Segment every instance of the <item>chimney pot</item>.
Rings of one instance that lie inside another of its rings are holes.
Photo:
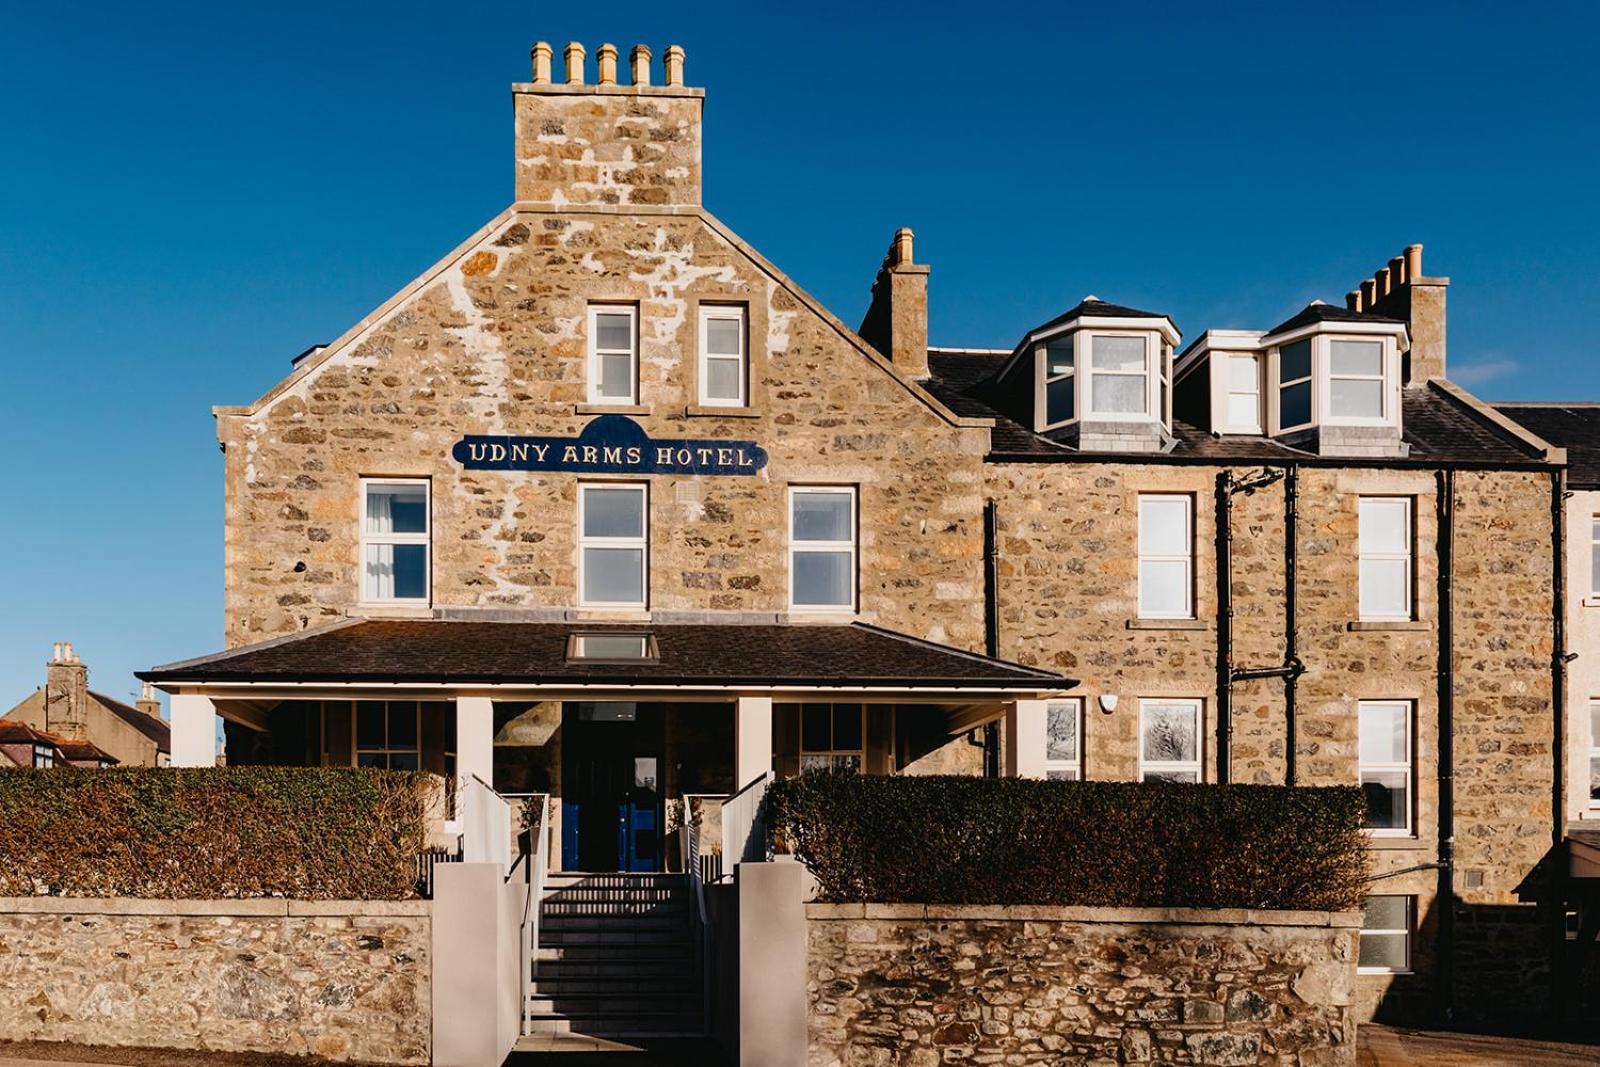
[[[1389,259],[1389,270],[1392,288],[1397,289],[1408,283],[1409,279],[1405,276],[1405,264],[1403,256],[1397,256]]]
[[[914,261],[913,253],[914,235],[913,231],[909,228],[902,227],[896,231],[893,243],[892,265],[909,264]]]
[[[564,52],[567,85],[580,85],[584,83],[584,62],[586,51],[581,43],[574,41],[567,45]]]
[[[1362,300],[1360,291],[1357,289],[1346,294],[1347,309],[1358,312],[1362,311]]]
[[[1378,269],[1374,274],[1374,280],[1376,284],[1376,289],[1379,299],[1386,297],[1391,293],[1391,272],[1387,266]]]
[[[1412,244],[1405,249],[1403,254],[1405,262],[1407,282],[1414,282],[1423,275],[1422,264],[1422,258],[1423,244]]]
[[[676,45],[672,45],[667,48],[665,55],[665,85],[670,86],[683,86],[685,53],[682,47]]]
[[[652,54],[650,48],[642,43],[633,47],[630,54],[632,83],[636,86],[646,86],[650,84],[650,70]]]
[[[531,54],[533,70],[533,83],[538,84],[549,84],[551,80],[551,69],[553,50],[548,42],[541,41],[534,44],[531,50]]]
[[[1376,301],[1376,283],[1374,279],[1366,279],[1361,284],[1360,289],[1362,296],[1362,301],[1366,309],[1370,310]]]
[[[64,643],[64,661],[68,663],[76,663],[77,659],[71,641]]]
[[[597,79],[599,85],[615,85],[617,80],[617,68],[618,50],[612,43],[603,43],[597,51],[598,70]]]
[[[62,642],[54,642],[52,646],[52,650],[51,663],[59,663],[62,659]]]

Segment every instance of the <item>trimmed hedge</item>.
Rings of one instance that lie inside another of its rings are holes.
[[[425,846],[428,804],[440,780],[425,774],[351,769],[229,767],[192,769],[149,768],[0,770],[0,896],[132,897],[166,899],[227,899],[273,897],[304,899],[403,899],[415,896],[414,856]]]
[[[821,899],[836,902],[1295,909],[1344,911],[1358,908],[1365,892],[1364,798],[1358,787],[1294,788],[1276,786],[1062,781],[814,773],[775,782],[767,795],[767,822],[775,846],[793,852],[817,877]]]

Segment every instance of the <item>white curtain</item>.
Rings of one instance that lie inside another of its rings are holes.
[[[366,551],[367,600],[391,600],[395,594],[394,546],[390,544],[368,544]],[[366,529],[369,534],[392,534],[394,530],[392,506],[393,495],[385,492],[368,492],[366,499]]]

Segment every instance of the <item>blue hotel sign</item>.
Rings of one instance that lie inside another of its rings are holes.
[[[465,469],[594,474],[653,474],[754,475],[767,464],[767,453],[753,441],[717,439],[653,439],[634,421],[622,415],[603,415],[592,420],[577,437],[536,437],[497,435],[467,435],[452,448],[452,455]]]

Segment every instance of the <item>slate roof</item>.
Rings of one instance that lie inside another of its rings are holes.
[[[1323,303],[1311,303],[1286,321],[1268,331],[1268,335],[1283,333],[1316,323],[1325,322],[1353,322],[1404,325],[1404,320],[1351,310],[1342,306]]]
[[[15,720],[0,719],[0,744],[25,745],[43,744],[51,746],[59,756],[66,760],[103,762],[116,765],[119,761],[89,740],[68,739]]]
[[[1568,450],[1568,485],[1575,489],[1600,489],[1600,404],[1568,403],[1495,403],[1497,409],[1551,444]]]
[[[1084,453],[1036,433],[1016,416],[1016,400],[994,384],[993,377],[1009,356],[986,352],[943,349],[929,352],[930,377],[922,384],[958,415],[996,420],[991,435],[991,459],[1020,458],[1026,460],[1056,457],[1066,462]],[[1411,445],[1411,460],[1523,465],[1541,458],[1536,451],[1440,389],[1422,383],[1402,389],[1403,439]],[[1218,436],[1175,418],[1171,429],[1176,442],[1169,455],[1203,460],[1261,462],[1321,459],[1314,453],[1289,446],[1267,437],[1236,435]],[[1130,463],[1160,457],[1157,453],[1117,453]]]
[[[1126,318],[1148,318],[1159,319],[1168,317],[1161,313],[1140,310],[1105,302],[1091,297],[1079,302],[1076,306],[1035,328],[1029,333],[1035,333],[1081,317]]]
[[[104,707],[107,711],[121,719],[140,732],[157,745],[158,751],[171,755],[171,725],[159,717],[150,715],[113,698],[91,690],[89,696]]]
[[[362,620],[137,673],[139,678],[155,682],[325,682],[508,683],[765,685],[805,684],[883,686],[899,688],[1056,690],[1076,684],[1058,674],[964,651],[868,625],[614,624],[487,622],[444,620]],[[624,663],[567,659],[570,634],[653,634],[660,654],[655,660]]]

